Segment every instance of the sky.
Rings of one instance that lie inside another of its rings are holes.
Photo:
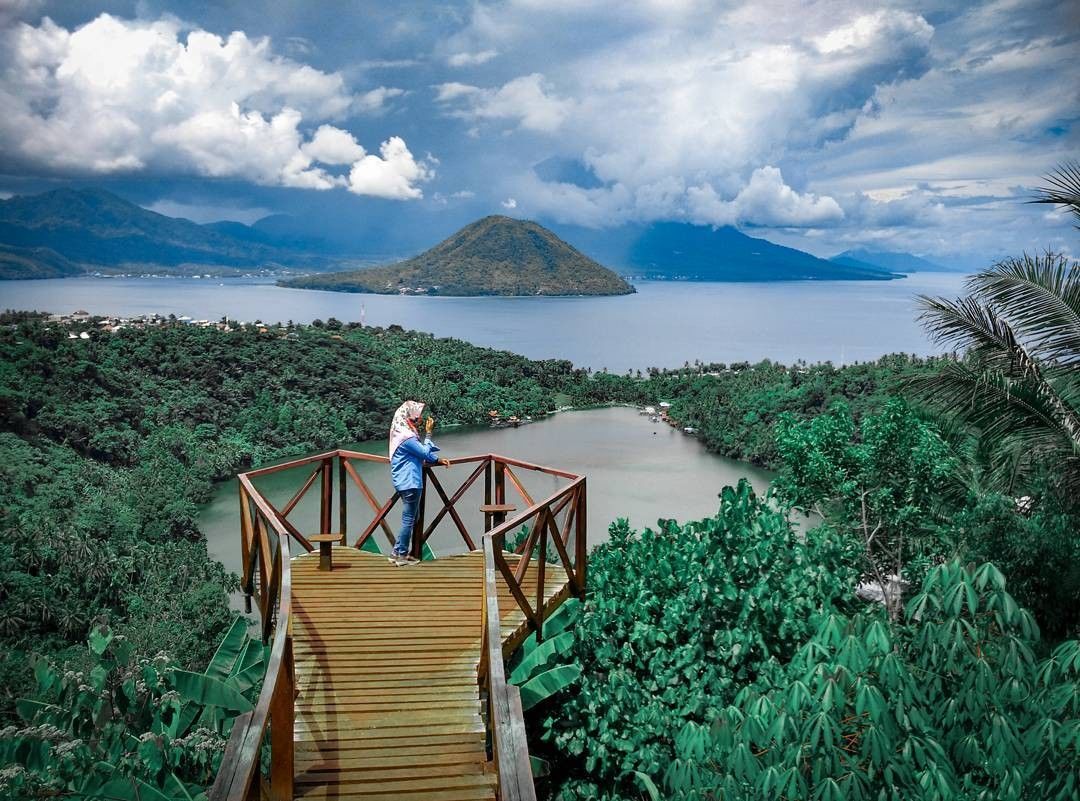
[[[1080,3],[1072,0],[974,2],[705,1],[504,0],[500,2],[205,2],[197,0],[80,3],[0,0],[0,197],[71,185],[105,187],[158,212],[205,222],[226,219],[249,223],[269,214],[291,214],[315,235],[346,248],[392,252],[424,248],[479,216],[496,213],[537,220],[562,232],[672,221],[728,226],[824,256],[855,247],[909,252],[963,268],[1046,247],[1080,256],[1077,231],[1065,214],[1025,202],[1054,165],[1080,157]]]

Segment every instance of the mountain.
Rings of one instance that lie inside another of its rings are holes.
[[[49,248],[22,248],[0,244],[0,280],[60,278],[83,274],[82,268]]]
[[[535,223],[501,216],[488,216],[466,226],[439,244],[417,256],[395,264],[355,271],[306,276],[279,282],[282,286],[382,294],[431,294],[461,296],[484,295],[613,295],[633,293],[633,287],[615,273],[584,255],[550,231]]]
[[[275,244],[271,236],[257,229],[231,222],[200,225],[185,219],[172,218],[145,209],[102,189],[60,189],[33,196],[17,196],[0,202],[0,243],[15,248],[48,248],[68,260],[90,266],[114,266],[133,264],[172,267],[183,264],[211,265],[230,267],[287,266],[315,267],[320,260],[305,253]]]
[[[952,269],[921,258],[909,253],[899,252],[873,251],[863,248],[858,248],[845,251],[832,257],[830,261],[836,264],[859,267],[868,267],[900,272],[952,272]]]
[[[898,277],[893,271],[869,265],[864,266],[837,264],[796,249],[777,245],[766,240],[749,236],[730,226],[715,228],[675,222],[663,222],[624,231],[619,239],[601,242],[597,236],[592,238],[594,252],[606,251],[611,262],[619,265],[624,273],[656,278],[716,281],[758,282],[802,280],[887,280]]]

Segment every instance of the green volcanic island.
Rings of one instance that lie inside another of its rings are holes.
[[[359,270],[305,276],[279,282],[281,286],[311,289],[382,294],[409,294],[455,296],[496,295],[500,296],[617,295],[633,293],[634,288],[614,272],[584,255],[548,230],[533,222],[512,219],[504,216],[488,216],[465,227],[436,246],[415,257],[395,264]]]

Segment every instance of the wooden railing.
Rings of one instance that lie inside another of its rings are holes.
[[[481,540],[484,557],[484,586],[478,683],[487,701],[487,718],[501,801],[532,801],[535,797],[518,689],[506,683],[503,659],[532,632],[541,640],[547,612],[571,594],[584,598],[587,555],[586,485],[584,476],[491,454],[450,459],[451,466],[475,465],[465,480],[449,495],[432,465],[424,469],[424,487],[413,531],[411,550],[418,557],[441,522],[449,516],[469,551]],[[355,468],[353,461],[388,463],[388,457],[340,449],[239,474],[242,584],[247,612],[257,598],[262,639],[271,646],[268,668],[255,709],[236,718],[218,774],[209,794],[209,801],[251,801],[260,798],[282,801],[293,798],[293,703],[296,688],[291,629],[290,538],[310,553],[315,547],[289,517],[313,486],[319,485],[319,534],[337,536],[343,546],[348,542],[348,482],[354,485],[375,516],[358,534],[352,546],[362,549],[378,529],[392,545],[395,538],[387,519],[399,496],[380,501]],[[307,466],[314,468],[289,501],[278,510],[253,484],[253,478]],[[474,537],[456,506],[482,475],[484,479],[484,505],[504,509],[485,515],[485,531]],[[501,578],[524,617],[526,626],[515,637],[502,642],[498,591]],[[537,473],[569,481],[544,500],[535,502],[516,471]],[[552,597],[546,597],[549,548],[553,548],[569,582]],[[520,557],[512,568],[504,552],[506,535],[529,524],[530,529],[515,551]],[[508,520],[507,482],[526,507]],[[271,758],[268,778],[259,771],[260,752],[268,736]],[[443,505],[427,522],[424,508],[431,489]],[[526,597],[525,580],[530,569],[536,570],[534,599]],[[333,531],[335,471],[337,478],[338,529]]]

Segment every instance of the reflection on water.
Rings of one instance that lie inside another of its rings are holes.
[[[697,441],[626,408],[609,408],[560,414],[517,429],[471,429],[437,432],[436,438],[447,457],[494,453],[586,475],[588,494],[588,533],[590,546],[606,541],[608,524],[620,517],[627,517],[635,528],[653,526],[660,517],[689,521],[715,514],[719,490],[746,475],[760,492],[768,486],[768,472],[708,453]],[[241,572],[237,488],[235,480],[221,483],[212,501],[201,511],[200,526],[207,537],[210,553],[235,572]],[[263,477],[256,485],[280,509],[302,485],[313,468],[300,468]],[[370,508],[350,481],[348,505],[348,541],[353,542],[373,516]],[[470,533],[483,530],[478,506],[483,502],[483,477],[456,505]],[[353,462],[379,501],[389,498],[392,490],[386,465]],[[318,530],[318,489],[315,485],[289,517],[304,533]],[[465,548],[460,534],[447,515],[430,540],[435,553],[452,553]],[[554,477],[515,470],[533,499],[540,500],[558,488]],[[469,475],[475,466],[463,465],[449,469],[437,468],[439,479],[449,496]],[[385,441],[364,443],[355,449],[373,453],[385,453]],[[432,491],[426,501],[429,522],[442,504]],[[395,534],[400,522],[399,506],[387,518]],[[507,501],[524,507],[508,481]],[[386,551],[385,534],[374,532]]]

